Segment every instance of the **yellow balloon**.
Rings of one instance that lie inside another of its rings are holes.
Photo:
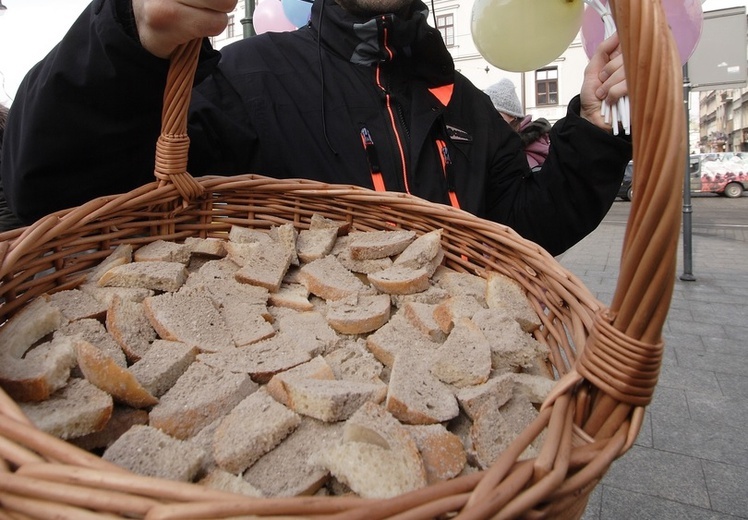
[[[490,63],[496,67],[506,71],[523,72],[537,69],[553,61],[566,50],[580,29],[584,10],[584,0],[475,0],[471,17],[471,28],[473,40],[480,54]]]

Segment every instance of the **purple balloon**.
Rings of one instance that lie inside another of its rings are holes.
[[[682,65],[686,63],[693,53],[701,36],[703,25],[702,0],[662,0],[663,6],[667,20],[672,32],[681,60]],[[591,58],[599,44],[603,41],[605,31],[603,22],[601,17],[593,7],[586,6],[582,21],[581,32],[581,38],[584,50],[588,57]],[[601,0],[603,4],[607,5],[607,0]]]

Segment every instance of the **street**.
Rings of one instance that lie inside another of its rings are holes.
[[[748,242],[748,193],[744,193],[743,197],[734,199],[712,194],[694,194],[691,198],[691,224],[693,236],[715,236]],[[632,203],[617,199],[603,221],[607,224],[619,224],[625,227]]]

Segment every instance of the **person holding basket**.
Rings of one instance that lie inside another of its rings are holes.
[[[153,180],[155,148],[160,129],[163,96],[170,57],[177,47],[198,38],[204,39],[191,98],[188,134],[190,138],[188,171],[194,176],[254,173],[279,178],[299,178],[408,193],[433,202],[447,204],[510,227],[557,256],[595,229],[614,201],[632,151],[629,136],[615,135],[601,113],[602,102],[613,104],[628,93],[616,35],[601,43],[585,70],[581,92],[570,101],[567,115],[551,128],[549,154],[538,175],[531,174],[518,134],[496,113],[489,97],[457,71],[438,30],[428,24],[428,7],[420,0],[315,0],[308,24],[294,31],[264,34],[230,44],[219,51],[211,48],[206,37],[221,34],[237,0],[93,0],[55,48],[27,74],[11,107],[2,154],[2,181],[11,211],[27,224],[55,210],[76,206],[96,197],[126,192]]]

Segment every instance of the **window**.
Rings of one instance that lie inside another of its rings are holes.
[[[558,105],[558,73],[557,68],[553,68],[541,69],[536,71],[536,102],[538,106],[545,105]]]
[[[436,19],[437,27],[441,34],[446,46],[454,46],[454,16],[450,13],[451,14],[437,15]]]
[[[228,19],[227,32],[227,38],[233,38],[235,35],[235,24],[234,15],[229,15]]]

